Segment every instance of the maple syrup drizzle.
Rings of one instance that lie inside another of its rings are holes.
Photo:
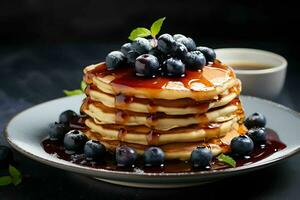
[[[163,89],[167,87],[167,85],[175,83],[179,83],[185,88],[189,90],[205,91],[215,89],[213,88],[214,84],[210,80],[221,77],[226,79],[226,76],[230,77],[231,70],[229,70],[219,63],[213,63],[209,66],[205,66],[202,70],[185,70],[185,77],[176,78],[172,78],[168,77],[158,76],[154,78],[145,79],[144,77],[139,77],[135,75],[135,69],[132,67],[125,67],[110,71],[106,70],[106,63],[101,63],[92,70],[88,71],[85,75],[84,80],[88,83],[92,83],[92,78],[96,76],[103,78],[110,75],[114,77],[111,83],[112,86],[118,91],[120,87],[144,88],[151,89]],[[194,85],[198,85],[195,88]]]

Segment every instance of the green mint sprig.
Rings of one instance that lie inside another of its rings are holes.
[[[20,171],[11,165],[9,165],[9,170],[8,168],[9,174],[9,176],[4,176],[0,177],[0,186],[6,186],[12,184],[16,185],[15,186],[19,185],[22,181],[22,175]]]
[[[81,89],[69,90],[63,90],[64,94],[67,96],[71,96],[83,94],[85,89],[87,86],[87,84],[83,81],[81,81]]]
[[[151,25],[150,30],[144,27],[139,27],[135,29],[131,32],[129,37],[127,38],[132,41],[139,37],[145,37],[152,36],[154,39],[156,36],[160,31],[163,23],[166,18],[167,17],[164,17],[157,20]]]
[[[231,157],[227,155],[221,154],[217,157],[218,161],[219,161],[227,164],[231,166],[232,167],[236,167],[236,161]]]

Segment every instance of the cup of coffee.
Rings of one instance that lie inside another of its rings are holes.
[[[265,98],[272,99],[276,98],[280,93],[284,85],[286,75],[287,63],[285,58],[277,54],[267,51],[255,49],[241,48],[224,48],[220,49],[214,49],[217,55],[217,59],[221,60],[225,64],[231,66],[234,70],[237,76],[242,82],[242,94],[261,97]]]

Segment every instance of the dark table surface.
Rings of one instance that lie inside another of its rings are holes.
[[[215,199],[219,198],[238,199],[299,199],[300,192],[299,188],[300,182],[300,156],[298,155],[265,169],[201,186],[179,189],[163,189],[165,190],[131,188],[114,185],[94,180],[88,177],[47,166],[31,160],[15,152],[16,161],[15,166],[21,170],[25,178],[22,184],[16,187],[12,186],[0,187],[0,199],[8,200],[19,199],[41,199],[45,200],[50,199],[168,199],[175,199],[192,197],[199,199]],[[116,48],[116,45],[100,44],[69,44],[67,45],[59,45],[32,47],[14,47],[0,48],[0,128],[3,129],[10,118],[19,111],[38,103],[63,96],[62,89],[71,89],[78,88],[81,79],[83,66],[101,61],[110,49]],[[296,65],[300,64],[280,45],[270,45],[262,43],[255,43],[247,42],[246,46],[273,50],[286,56],[289,62],[289,68],[286,83],[281,95],[273,100],[298,111],[300,110],[299,95],[296,88],[300,86],[299,73]],[[215,47],[232,46],[232,44],[215,43]],[[0,144],[7,144],[1,131],[0,136]],[[246,43],[241,42],[234,45],[239,46]]]

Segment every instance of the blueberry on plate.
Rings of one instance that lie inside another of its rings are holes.
[[[76,112],[75,112],[71,110],[67,110],[63,112],[59,115],[59,123],[70,124],[68,123],[73,122],[77,120],[78,120],[79,117]]]
[[[185,74],[185,64],[179,59],[173,58],[169,58],[164,62],[165,72],[168,75],[166,76],[175,77],[183,77]]]
[[[245,119],[244,124],[248,129],[250,129],[254,127],[265,127],[266,123],[266,117],[260,113],[256,112],[252,114]]]
[[[266,128],[262,127],[256,127],[258,128],[254,127],[256,128],[252,128],[248,130],[247,135],[252,139],[255,144],[262,144],[266,143],[267,139],[267,133]]]
[[[188,51],[187,47],[183,44],[178,42],[175,42],[172,49],[171,54],[173,56],[178,58],[183,59],[188,52]]]
[[[206,147],[198,147],[192,151],[191,158],[191,162],[193,167],[198,168],[205,168],[209,167],[213,157],[212,152]]]
[[[150,167],[156,167],[164,165],[165,155],[162,149],[158,147],[151,147],[147,149],[146,149],[144,153],[144,160],[145,166]]]
[[[134,50],[130,50],[130,52],[129,50],[126,57],[127,59],[127,63],[130,65],[134,66],[135,64],[136,59],[139,55],[140,57],[140,54]]]
[[[84,134],[84,133],[78,130],[71,130],[65,135],[64,140],[64,146],[66,150],[66,153],[70,154],[79,153],[83,152],[83,149],[85,144],[87,140],[87,138]]]
[[[132,50],[132,46],[131,43],[126,43],[121,46],[121,51],[125,56],[126,57],[127,57],[127,53],[131,50]]]
[[[149,41],[150,40],[148,40],[144,38],[136,38],[132,43],[131,47],[132,49],[133,50],[139,53],[140,54],[144,54],[148,53],[151,49],[152,47]]]
[[[171,35],[169,34],[161,34],[163,35],[159,36],[158,40],[158,44],[157,48],[165,54],[169,54],[171,52],[174,45],[175,41]]]
[[[183,44],[184,45],[185,45],[189,52],[190,51],[195,51],[196,49],[196,45],[193,39],[188,37],[188,38],[181,37],[176,40],[176,41]]]
[[[113,70],[118,68],[122,66],[126,63],[126,58],[124,54],[120,51],[113,51],[111,52],[107,55],[105,60],[106,62],[107,70]]]
[[[254,145],[254,144],[251,138],[246,135],[241,135],[232,139],[230,146],[231,148],[232,153],[238,156],[246,156],[251,155],[249,154],[253,151]]]
[[[216,54],[214,50],[210,48],[206,47],[205,47],[199,46],[201,47],[197,47],[196,50],[201,52],[202,53],[203,53],[206,59],[206,65],[209,62],[213,62],[216,58]]]
[[[106,150],[105,146],[98,141],[94,140],[90,140],[86,142],[84,146],[84,152],[86,159],[87,160],[100,161],[104,156],[106,152]]]
[[[48,128],[48,134],[50,138],[50,140],[62,140],[67,132],[69,131],[69,127],[65,124],[54,122],[56,123],[51,123]]]
[[[206,62],[205,56],[199,51],[192,51],[187,53],[184,58],[184,62],[187,68],[194,70],[201,69],[205,66]]]
[[[152,77],[156,75],[158,73],[160,66],[158,59],[154,56],[150,54],[143,54],[136,59],[135,66],[136,75],[138,76],[145,77]]]
[[[137,158],[137,152],[132,148],[124,145],[116,148],[116,158],[117,166],[121,167],[132,166],[136,160]]]
[[[173,38],[176,42],[179,38],[185,38],[187,37],[182,34],[174,34],[173,37]]]
[[[0,169],[2,169],[7,168],[9,164],[13,161],[13,154],[12,150],[8,147],[0,145]]]

